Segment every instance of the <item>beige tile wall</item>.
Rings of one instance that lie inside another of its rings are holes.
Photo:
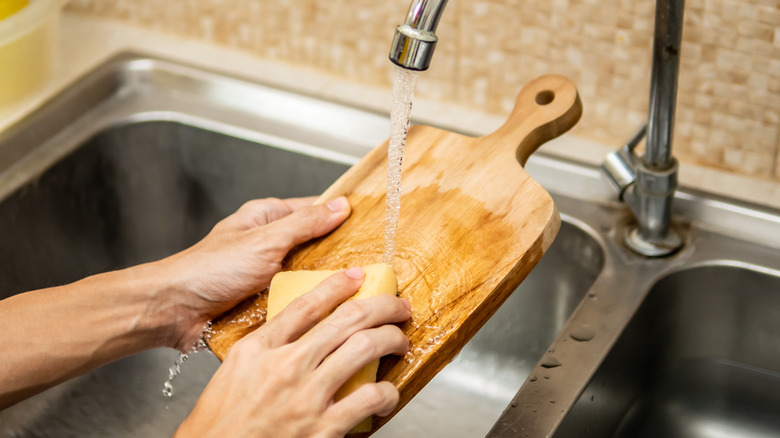
[[[421,76],[417,90],[419,96],[462,104],[491,113],[506,114],[522,84],[543,73],[560,73],[577,82],[586,110],[575,133],[605,143],[619,145],[638,127],[646,115],[654,0],[451,0],[437,32],[441,39],[431,69]],[[674,153],[681,159],[780,182],[780,0],[687,0]],[[391,72],[387,54],[394,27],[404,18],[409,0],[166,0],[71,0],[68,10],[117,20],[248,50],[259,56],[307,66],[358,82],[389,87]]]

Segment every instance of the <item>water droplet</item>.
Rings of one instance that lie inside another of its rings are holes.
[[[544,379],[549,380],[550,378],[550,376],[549,375],[545,375],[544,378]]]
[[[583,325],[578,327],[577,327],[570,332],[569,336],[576,341],[581,342],[587,342],[591,340],[595,337],[595,331],[587,325]]]
[[[550,400],[551,405],[552,404],[555,404],[557,402],[554,400]]]
[[[168,397],[172,397],[173,393],[173,387],[170,381],[169,381],[164,382],[164,383],[162,392],[164,396]]]
[[[538,380],[536,376],[532,376],[529,380],[530,382],[534,382]]]
[[[547,368],[554,368],[562,366],[562,363],[559,361],[553,356],[547,356],[541,364],[542,367]]]
[[[511,408],[512,407],[514,408],[518,406],[518,403],[516,402],[512,402],[511,404]]]

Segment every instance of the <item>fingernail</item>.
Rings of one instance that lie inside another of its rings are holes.
[[[362,268],[358,267],[354,267],[345,271],[345,273],[349,278],[356,279],[362,279],[364,276],[364,272]]]
[[[409,300],[405,298],[401,298],[401,300],[404,306],[411,312],[411,304]]]
[[[340,212],[349,209],[349,203],[346,197],[341,196],[337,198],[330,201],[326,204],[329,209],[333,212]]]

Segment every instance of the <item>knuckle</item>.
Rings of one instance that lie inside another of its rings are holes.
[[[391,384],[384,384],[380,383],[366,385],[365,390],[366,404],[370,407],[373,412],[377,412],[385,410],[389,407],[397,405],[400,396],[397,389]]]
[[[367,331],[359,331],[351,336],[349,340],[351,345],[351,348],[358,352],[361,356],[368,357],[373,357],[378,354],[375,340]]]
[[[277,198],[267,198],[265,199],[258,199],[247,201],[240,207],[239,211],[246,215],[251,220],[257,224],[264,224],[275,220],[285,209],[284,202]]]
[[[370,384],[365,387],[365,396],[366,402],[369,406],[374,407],[378,407],[383,405],[386,397],[385,391],[378,385],[375,384],[373,385]]]
[[[410,311],[403,302],[401,298],[395,296],[391,296],[389,297],[393,299],[396,311],[400,314],[405,316],[409,316],[410,312]]]
[[[290,311],[300,318],[308,320],[318,319],[319,315],[319,305],[311,294],[305,294],[294,299],[289,305]]]
[[[353,322],[362,321],[368,317],[369,313],[364,304],[357,300],[351,300],[345,302],[338,307],[334,313],[336,317]]]
[[[253,344],[245,337],[237,341],[228,351],[225,358],[226,362],[228,360],[241,362],[245,360],[249,357],[253,356],[254,348]]]
[[[257,212],[263,210],[263,201],[259,200],[251,200],[242,204],[236,212],[242,215],[252,215]]]
[[[298,376],[295,368],[292,367],[296,364],[286,361],[282,361],[277,362],[277,367],[273,370],[274,379],[282,386],[288,387],[293,386],[298,380]]]
[[[293,214],[297,219],[301,226],[301,232],[304,233],[304,237],[308,240],[316,236],[314,232],[321,219],[321,218],[316,207],[307,207],[296,210]]]
[[[317,222],[318,218],[313,208],[303,208],[298,210],[293,214],[297,217],[298,221],[304,224],[312,224]]]
[[[398,327],[394,325],[386,325],[387,329],[391,334],[393,341],[393,345],[398,347],[398,350],[407,351],[409,347],[410,342],[406,334]]]
[[[384,402],[382,406],[376,409],[376,414],[381,416],[385,416],[390,414],[392,410],[396,408],[400,400],[400,394],[398,390],[395,386],[388,382],[381,382],[377,385],[383,390],[384,396]]]
[[[298,381],[301,375],[301,364],[303,363],[304,355],[302,352],[296,350],[290,344],[278,350],[278,356],[275,361],[274,378],[286,383],[291,384]]]
[[[258,357],[262,356],[266,350],[265,339],[256,335],[258,334],[252,333],[252,336],[246,336],[236,341],[234,345],[230,347],[226,354],[225,361],[231,360],[231,362],[240,363],[249,361],[250,362],[256,361]]]

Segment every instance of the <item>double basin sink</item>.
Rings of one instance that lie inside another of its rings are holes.
[[[620,243],[623,230],[632,221],[594,167],[536,153],[525,169],[551,193],[564,219],[556,242],[518,289],[443,371],[375,436],[490,437],[653,437],[780,436],[780,247],[780,212],[686,190],[677,193],[676,216],[689,241],[677,255],[663,259],[649,259],[633,254]],[[147,57],[124,53],[102,65],[0,136],[0,298],[164,257],[199,241],[215,223],[251,198],[318,195],[365,153],[386,139],[388,116]],[[207,352],[191,355],[174,384],[173,397],[163,396],[162,388],[178,352],[161,349],[126,357],[0,412],[0,436],[170,436],[189,411],[220,362]]]

